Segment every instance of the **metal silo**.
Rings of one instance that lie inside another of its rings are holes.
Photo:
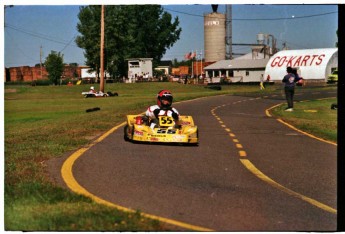
[[[225,59],[226,51],[226,24],[225,26],[226,19],[226,15],[220,13],[214,12],[204,16],[204,38],[205,62],[213,62]]]

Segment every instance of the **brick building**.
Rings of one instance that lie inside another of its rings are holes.
[[[22,66],[20,67],[15,67],[5,68],[5,82],[30,82],[38,80],[47,80],[48,78],[48,73],[44,67],[42,67],[42,75],[41,72],[41,67],[39,66],[34,67],[26,66]],[[63,73],[63,79],[80,78],[81,76],[81,69],[86,67],[65,65],[65,67]]]

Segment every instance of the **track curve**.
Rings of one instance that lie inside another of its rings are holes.
[[[278,94],[264,97],[220,96],[201,99],[175,104],[180,113],[193,116],[200,130],[200,142],[198,147],[138,144],[123,141],[123,127],[113,128],[108,134],[80,152],[79,156],[75,158],[69,172],[77,184],[89,194],[103,201],[163,218],[162,221],[176,221],[175,225],[187,230],[251,231],[336,231],[336,154],[336,147],[301,134],[282,124],[266,115],[265,109],[284,101]],[[258,178],[245,165],[243,160],[247,160],[266,176],[280,185],[305,197],[310,198],[334,210],[328,211],[303,200]],[[313,99],[318,97],[335,96],[335,93],[301,93],[296,99]],[[66,171],[64,166],[61,174],[66,175]]]

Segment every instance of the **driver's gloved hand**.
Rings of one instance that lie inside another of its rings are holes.
[[[158,115],[160,111],[160,109],[155,109],[153,112],[156,118],[158,118]]]
[[[144,115],[142,115],[142,120],[146,123],[147,123],[149,119],[148,116]]]
[[[174,120],[178,120],[179,117],[177,113],[174,112],[173,111],[172,116]]]

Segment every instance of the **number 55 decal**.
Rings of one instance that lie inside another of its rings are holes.
[[[172,117],[166,116],[160,116],[159,118],[160,126],[169,126],[173,125],[173,121]]]

